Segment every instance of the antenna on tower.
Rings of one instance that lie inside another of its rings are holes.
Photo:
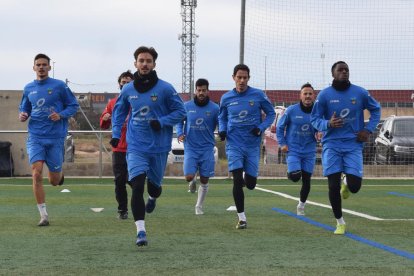
[[[182,92],[187,92],[190,94],[190,98],[193,99],[194,89],[194,71],[195,49],[196,38],[199,36],[195,34],[195,9],[197,6],[197,0],[181,0],[182,31],[182,34],[178,36],[178,39],[182,41]]]

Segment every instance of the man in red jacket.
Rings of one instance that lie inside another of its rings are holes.
[[[112,149],[113,154],[112,157],[112,166],[114,175],[115,189],[115,193],[116,199],[118,203],[118,219],[128,219],[128,197],[127,193],[126,184],[128,180],[128,174],[126,158],[126,152],[127,148],[126,139],[126,126],[125,122],[122,128],[120,141],[117,147]],[[115,97],[109,101],[100,118],[100,125],[101,129],[109,129],[111,125],[111,118],[113,111],[114,106],[118,97]],[[124,85],[132,81],[134,77],[132,73],[128,70],[120,75],[118,79],[118,83],[121,91]]]

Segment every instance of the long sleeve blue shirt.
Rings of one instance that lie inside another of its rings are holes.
[[[22,99],[19,108],[19,112],[26,112],[30,117],[28,125],[29,134],[35,137],[42,138],[61,138],[67,136],[68,118],[76,114],[79,105],[75,97],[67,85],[63,81],[51,78],[48,78],[44,80],[35,80],[24,87]],[[59,114],[62,119],[58,121],[53,121],[48,117],[54,112]]]
[[[275,112],[273,106],[263,91],[249,86],[246,91],[239,93],[234,89],[227,92],[221,98],[219,118],[219,131],[227,131],[227,144],[232,146],[243,147],[255,147],[260,146],[261,138],[254,135],[250,132],[255,128],[258,127],[262,132],[272,124],[275,118]],[[264,121],[263,119],[262,110],[266,114]]]
[[[154,87],[143,93],[138,92],[134,87],[133,81],[124,86],[120,94],[114,107],[112,122],[112,137],[120,139],[122,126],[126,119],[129,112],[131,112],[127,122],[127,133],[126,138],[128,146],[127,152],[140,152],[157,153],[170,151],[173,131],[173,126],[180,122],[184,119],[186,114],[183,102],[171,84],[159,79]],[[162,129],[158,131],[153,130],[150,125],[150,120],[159,120]]]
[[[299,103],[288,107],[278,122],[276,132],[278,142],[280,147],[286,145],[288,146],[289,154],[304,155],[315,154],[316,150],[316,140],[315,135],[316,131],[311,124],[310,121],[311,113],[305,113],[301,108]]]
[[[185,103],[185,107],[187,114],[185,122],[178,123],[176,127],[178,137],[179,136],[184,134],[186,136],[184,143],[185,148],[189,148],[193,150],[198,150],[202,151],[206,150],[213,149],[215,143],[215,139],[214,132],[218,124],[218,120],[219,106],[215,103],[211,101],[205,106],[198,106],[193,100]]]
[[[368,91],[361,87],[351,84],[347,90],[343,91],[338,91],[331,86],[324,89],[319,93],[311,113],[311,123],[317,130],[325,132],[322,140],[322,144],[329,147],[356,148],[362,148],[363,143],[357,141],[357,133],[365,128],[365,129],[372,133],[380,119],[381,113],[381,108],[379,103],[370,95]],[[344,123],[342,128],[329,128],[327,124],[335,111],[337,117],[341,117]],[[364,110],[368,110],[370,113],[369,123],[364,127]]]

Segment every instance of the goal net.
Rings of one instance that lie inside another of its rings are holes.
[[[411,14],[414,10],[414,1],[404,0],[351,0],[343,1],[321,0],[246,0],[244,63],[251,68],[250,85],[264,89],[275,106],[288,106],[299,101],[299,90],[302,84],[309,82],[318,91],[330,85],[332,81],[331,68],[332,64],[340,60],[345,61],[350,67],[350,82],[368,89],[382,105],[382,119],[392,115],[414,115],[413,101],[414,97],[414,18]],[[387,161],[383,166],[374,165],[376,149],[374,140],[368,147],[372,147],[368,154],[365,171],[367,176],[414,176],[413,162],[408,161],[397,165]],[[286,170],[283,166],[279,169],[271,165],[272,161],[261,167],[263,175],[276,176],[285,176]],[[414,145],[405,145],[406,153],[410,159],[414,154]],[[317,166],[316,171],[318,175],[321,169]],[[276,158],[276,163],[281,160]]]

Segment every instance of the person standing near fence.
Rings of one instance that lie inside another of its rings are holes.
[[[325,132],[322,140],[323,148],[322,157],[323,175],[328,177],[329,193],[329,198],[332,208],[333,213],[337,221],[337,225],[334,234],[344,235],[346,231],[346,226],[342,214],[342,204],[341,197],[346,200],[351,193],[357,193],[360,189],[362,184],[363,170],[363,158],[362,153],[363,147],[363,143],[366,142],[380,120],[381,112],[380,104],[372,97],[368,91],[363,88],[350,83],[349,78],[349,68],[347,64],[341,60],[332,65],[331,70],[333,78],[332,85],[320,91],[315,102],[311,115],[311,123],[318,131]],[[364,110],[370,111],[370,118],[368,124],[364,126]],[[346,174],[347,185],[341,183],[341,173]]]
[[[126,122],[122,125],[120,141],[116,147],[112,147],[112,167],[114,176],[115,188],[115,197],[118,204],[118,219],[128,219],[128,200],[127,189],[126,185],[128,181],[128,174],[126,158],[126,151],[127,147],[126,140]],[[113,111],[114,106],[118,97],[115,97],[109,101],[107,105],[101,115],[100,120],[100,127],[103,129],[109,129],[111,125],[111,118]],[[118,77],[118,81],[119,89],[122,90],[123,86],[133,80],[133,74],[129,71],[124,72]]]
[[[302,184],[300,192],[300,199],[297,206],[297,215],[305,215],[304,207],[311,188],[311,177],[313,172],[316,159],[317,132],[310,123],[310,116],[316,95],[314,90],[311,84],[307,83],[301,86],[300,97],[300,102],[288,107],[278,122],[276,131],[278,143],[282,152],[287,153],[286,161],[287,163],[287,176],[292,182],[297,182],[302,178]]]
[[[69,88],[63,81],[55,79],[49,77],[50,65],[50,58],[44,54],[39,54],[35,56],[33,69],[36,74],[36,79],[28,84],[24,87],[22,99],[19,108],[19,121],[24,122],[30,118],[28,125],[27,150],[32,171],[33,189],[41,219],[37,226],[49,226],[49,218],[46,206],[45,193],[43,186],[43,166],[45,162],[49,170],[48,179],[53,186],[62,185],[64,181],[64,176],[62,172],[62,166],[64,159],[64,144],[68,128],[68,118],[74,115],[77,111],[79,105],[75,97]]]
[[[184,173],[186,180],[189,184],[189,191],[194,194],[196,190],[196,184],[195,177],[198,170],[201,183],[198,190],[197,202],[195,206],[195,214],[200,215],[204,214],[203,209],[203,203],[208,191],[208,182],[210,177],[214,176],[215,164],[214,153],[215,139],[214,132],[218,124],[218,120],[219,106],[208,98],[209,88],[209,82],[205,79],[198,79],[196,82],[196,90],[194,99],[185,103],[185,107],[187,114],[185,121],[178,124],[176,129],[179,142],[184,142]]]
[[[117,147],[122,133],[122,127],[129,113],[126,140],[128,145],[127,150],[127,160],[129,179],[132,189],[131,208],[137,229],[137,237],[136,244],[141,247],[148,244],[145,226],[145,213],[152,213],[155,207],[157,198],[162,194],[162,182],[167,161],[168,154],[171,149],[173,127],[184,119],[186,114],[183,102],[171,84],[159,79],[154,69],[158,55],[155,49],[141,46],[134,53],[135,60],[134,64],[138,71],[134,75],[134,81],[127,84],[123,89],[115,105],[112,120],[112,138],[110,143],[113,147]],[[149,196],[146,205],[143,197],[146,178],[147,180],[147,189]]]
[[[243,187],[246,186],[250,191],[255,188],[258,174],[260,154],[261,136],[264,130],[270,126],[275,118],[275,111],[264,91],[248,86],[248,82],[250,78],[250,70],[248,66],[243,64],[239,64],[234,67],[233,74],[233,78],[236,87],[223,95],[221,99],[219,115],[219,136],[223,142],[227,138],[226,149],[226,153],[228,161],[228,167],[233,176],[233,195],[238,215],[238,222],[235,229],[243,229],[247,228],[247,221],[244,209],[244,197]],[[264,121],[262,120],[263,116],[262,112],[266,113]]]

